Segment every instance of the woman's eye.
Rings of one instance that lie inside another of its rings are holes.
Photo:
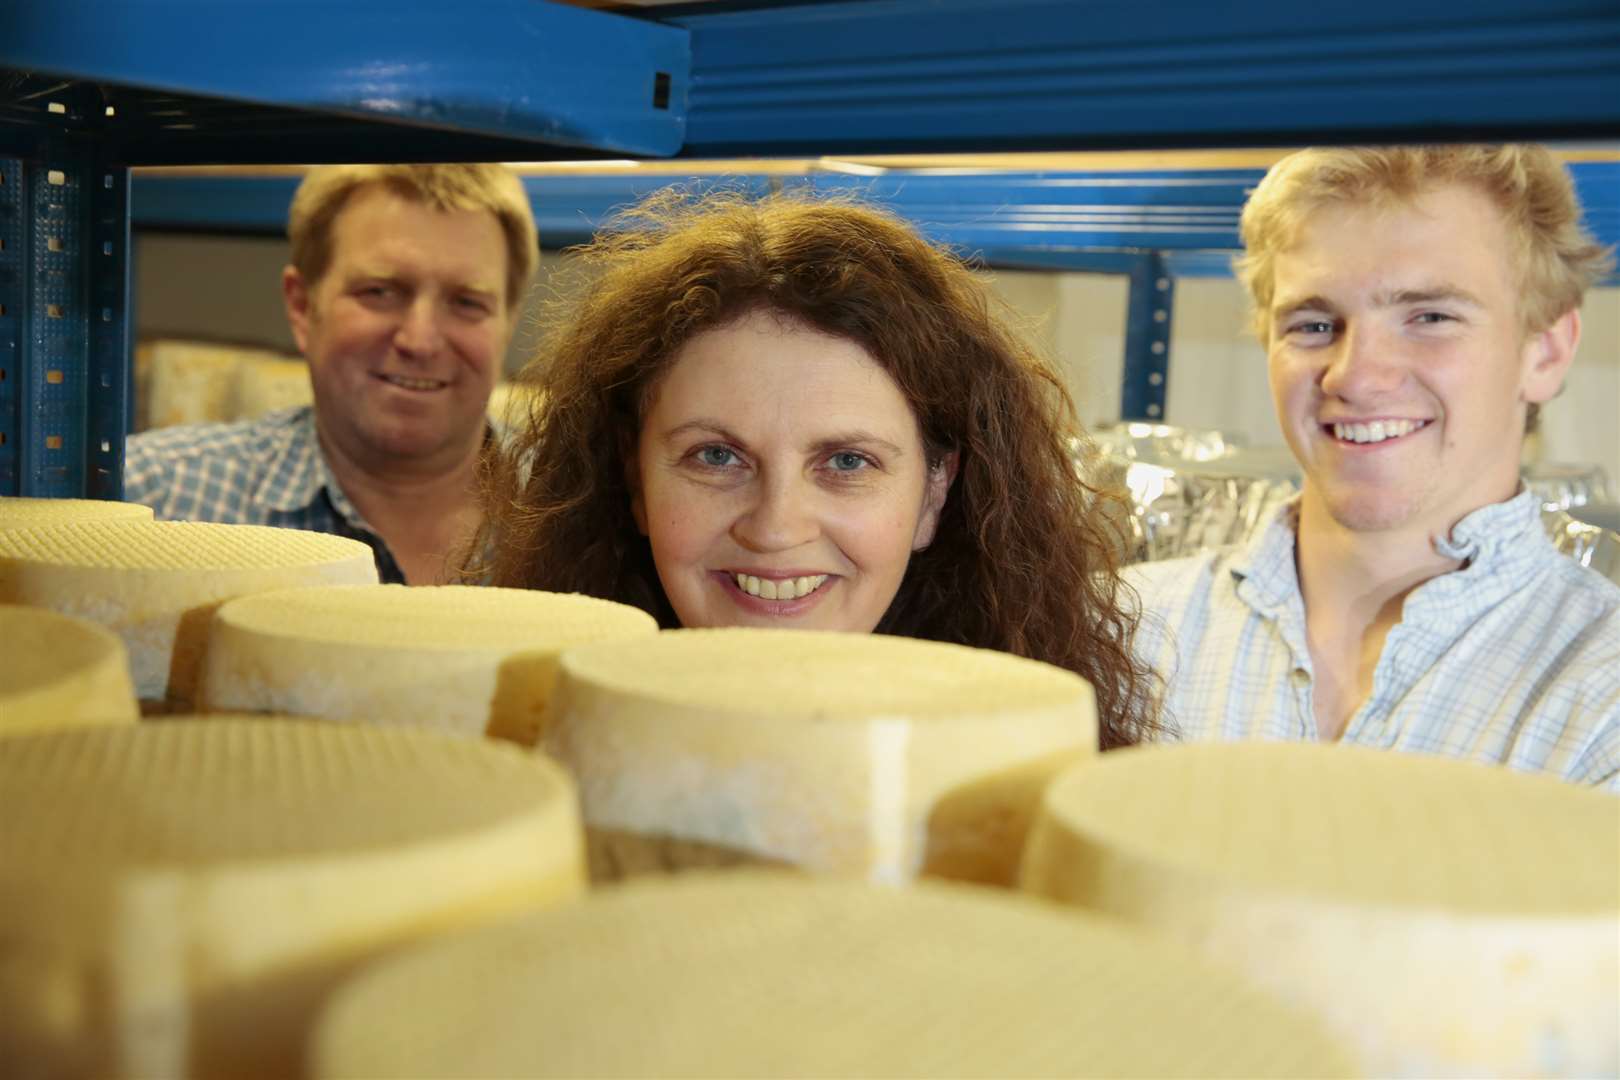
[[[844,451],[833,454],[829,459],[829,464],[834,471],[843,472],[851,472],[859,470],[869,465],[868,459],[861,454],[850,451]]]
[[[697,451],[696,458],[703,465],[714,468],[726,468],[735,462],[736,456],[734,452],[724,446],[706,446]]]

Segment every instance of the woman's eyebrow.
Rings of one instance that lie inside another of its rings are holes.
[[[719,420],[707,418],[696,418],[682,423],[664,432],[661,437],[665,441],[672,441],[691,434],[701,434],[715,436],[727,441],[741,444],[743,441],[731,431]]]
[[[902,447],[887,439],[870,432],[859,430],[853,430],[823,437],[816,440],[809,448],[810,452],[819,453],[854,446],[864,447],[878,450],[892,457],[903,457],[905,452]]]

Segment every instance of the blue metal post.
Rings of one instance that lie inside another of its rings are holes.
[[[1174,285],[1165,257],[1160,251],[1140,254],[1130,273],[1122,395],[1122,419],[1163,422],[1166,401]]]

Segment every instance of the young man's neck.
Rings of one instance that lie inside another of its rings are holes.
[[[458,547],[470,537],[481,521],[477,487],[478,466],[483,446],[482,437],[432,460],[379,460],[345,452],[344,448],[321,432],[321,447],[334,478],[358,513],[387,544],[410,584],[433,584],[451,580]]]
[[[1353,530],[1337,522],[1308,489],[1300,503],[1295,563],[1306,613],[1307,639],[1315,672],[1313,706],[1319,735],[1325,742],[1337,739],[1370,692],[1374,674],[1387,634],[1400,620],[1406,595],[1428,580],[1458,568],[1460,563],[1437,552],[1432,529],[1420,525],[1374,532]]]

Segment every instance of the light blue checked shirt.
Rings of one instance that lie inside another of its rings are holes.
[[[1436,550],[1466,565],[1420,585],[1404,601],[1401,622],[1388,633],[1368,697],[1347,724],[1341,742],[1504,764],[1513,769],[1553,773],[1569,781],[1620,790],[1620,587],[1557,552],[1541,525],[1538,499],[1527,491],[1464,517]],[[1269,526],[1242,548],[1127,568],[1127,578],[1141,595],[1143,615],[1137,650],[1165,679],[1167,716],[1184,740],[1318,740],[1312,701],[1314,677],[1295,562],[1296,502],[1284,506]]]
[[[305,405],[239,423],[182,425],[138,434],[126,439],[125,500],[149,505],[158,519],[265,525],[330,533],[358,540],[372,547],[382,583],[404,583],[404,576],[387,545],[367,524],[334,480],[318,443],[312,406]]]

